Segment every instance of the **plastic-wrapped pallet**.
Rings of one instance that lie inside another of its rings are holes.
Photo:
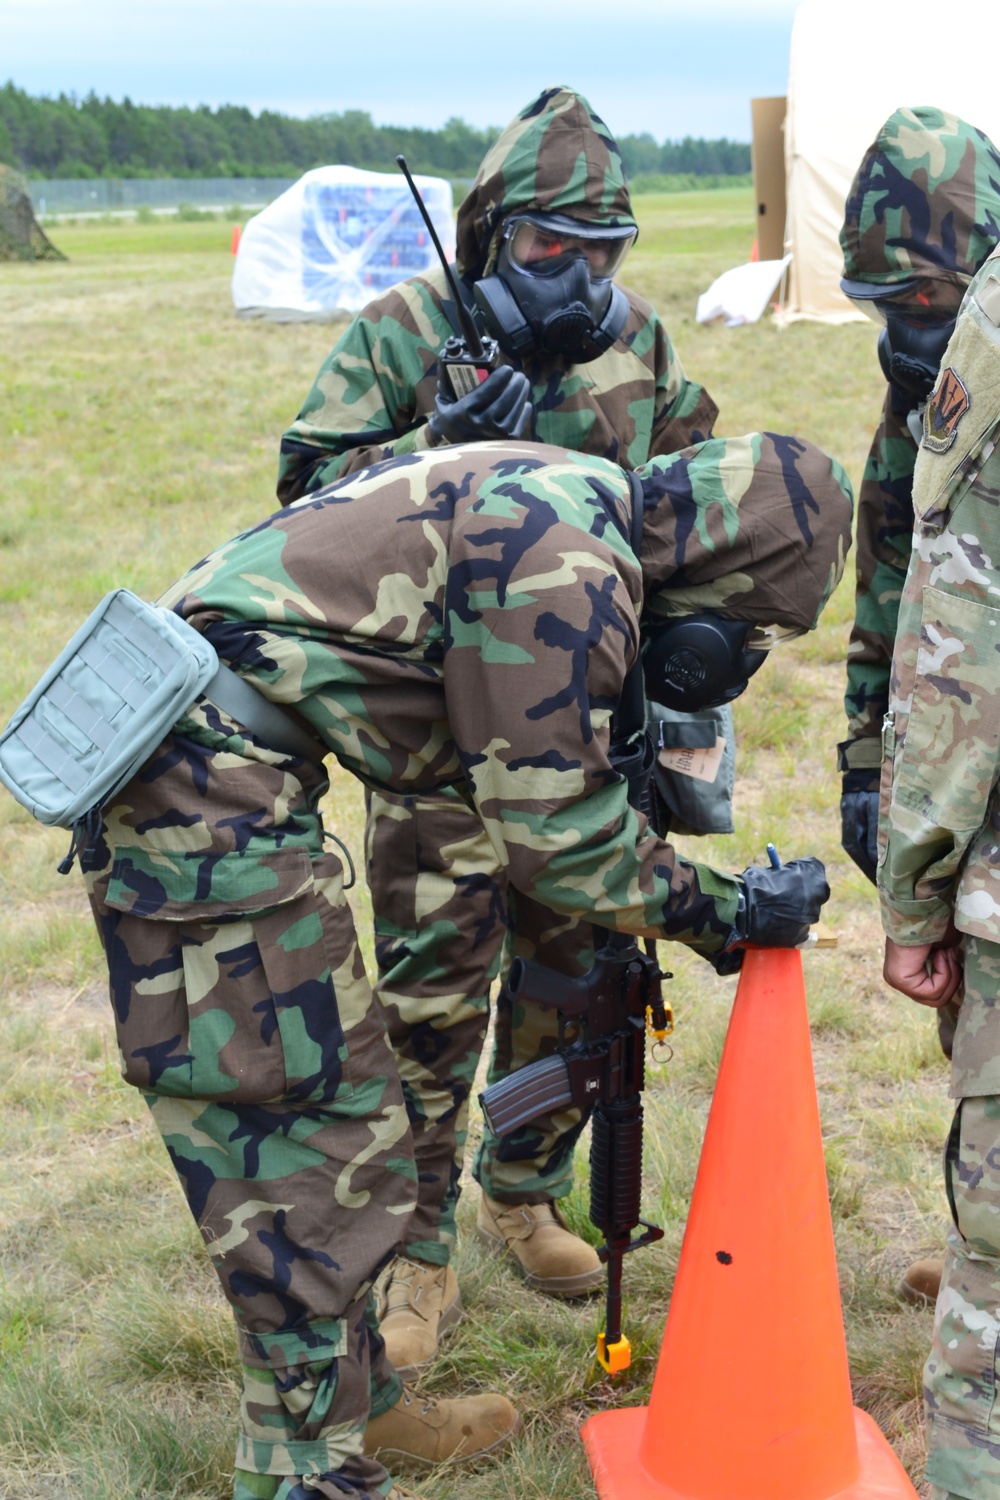
[[[307,172],[297,183],[250,220],[241,236],[232,281],[232,295],[238,316],[286,320],[322,320],[356,312],[376,296],[398,282],[439,265],[433,245],[402,175],[367,171],[347,166],[329,166]],[[447,256],[455,253],[451,185],[442,178],[419,176],[415,178]]]

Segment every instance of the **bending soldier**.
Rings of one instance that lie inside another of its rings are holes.
[[[284,503],[380,459],[453,443],[524,436],[613,460],[629,469],[710,436],[717,408],[700,386],[687,380],[661,322],[646,302],[611,280],[637,233],[620,157],[607,128],[581,96],[562,88],[544,91],[501,133],[458,211],[456,269],[469,307],[503,350],[504,361],[474,393],[454,402],[439,390],[438,353],[456,323],[442,273],[416,277],[380,297],[355,319],[326,360],[297,420],[283,438],[278,493]],[[473,813],[451,792],[400,797],[375,789],[370,794],[369,861],[382,999],[402,1079],[419,1163],[418,1203],[403,1254],[380,1284],[381,1327],[392,1359],[410,1374],[433,1358],[441,1332],[460,1316],[459,1289],[450,1266],[470,1092],[488,1021],[490,985],[499,968],[509,909],[506,873]],[[569,1112],[550,1130],[500,1145],[488,1130],[474,1169],[483,1189],[479,1235],[514,1255],[533,1287],[557,1295],[578,1295],[599,1285],[604,1275],[593,1248],[567,1230],[555,1204],[572,1186],[572,1150],[581,1125],[576,1112]],[[537,911],[522,898],[517,904],[517,930],[535,953],[535,933],[549,936],[545,959],[564,971],[589,966],[590,938],[564,922],[555,942],[552,914]],[[501,997],[492,1077],[535,1055],[542,1037],[535,1006],[513,1012]],[[732,762],[730,710],[724,707],[693,733],[726,733],[730,749],[716,783],[721,804],[708,830],[729,831]],[[679,776],[665,789],[686,822],[705,815],[690,808],[692,791],[704,785]]]
[[[609,758],[609,725],[629,667],[641,648],[655,661],[674,616],[695,616],[730,643],[715,686],[734,696],[781,635],[810,629],[839,577],[850,536],[851,494],[841,470],[808,443],[761,434],[705,444],[637,471],[645,518],[639,557],[631,548],[631,480],[615,464],[538,444],[484,444],[398,458],[321,491],[211,552],[160,601],[189,621],[258,693],[298,713],[319,742],[315,761],[276,750],[204,696],[195,702],[139,773],[104,809],[104,827],[84,856],[89,893],[105,950],[124,1075],[145,1093],[237,1321],[244,1377],[236,1500],[290,1500],[299,1493],[376,1500],[390,1485],[376,1455],[406,1423],[409,1401],[365,1317],[366,1293],[403,1236],[414,1197],[414,1161],[398,1075],[360,958],[338,857],[325,848],[318,804],[328,785],[319,757],[328,751],[367,784],[405,796],[453,785],[473,807],[514,889],[561,917],[686,943],[711,958],[747,942],[798,942],[828,894],[821,864],[809,859],[741,878],[680,859],[629,805],[626,783]],[[503,1398],[482,1397],[477,1419],[501,1442],[515,1422]],[[370,1377],[384,1426],[368,1425]],[[451,1452],[465,1452],[459,1423]]]

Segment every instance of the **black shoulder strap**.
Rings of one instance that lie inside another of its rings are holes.
[[[629,802],[636,807],[642,802],[652,763],[652,746],[646,734],[646,707],[641,659],[638,653],[625,677],[618,703],[612,717],[611,728],[610,759],[613,766],[629,782]],[[644,492],[640,481],[633,471],[627,471],[632,507],[629,542],[636,559],[640,561],[644,514]]]
[[[645,728],[646,716],[641,663],[638,654],[625,677],[619,702],[614,715],[612,734],[613,740],[631,740],[638,731]],[[640,562],[644,516],[644,493],[641,483],[633,471],[628,471],[626,476],[631,490],[632,510],[629,542],[636,559]]]

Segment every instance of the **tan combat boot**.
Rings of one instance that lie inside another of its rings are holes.
[[[365,1435],[365,1453],[376,1458],[390,1470],[405,1468],[423,1470],[449,1460],[466,1459],[485,1454],[507,1442],[519,1428],[520,1420],[512,1404],[502,1395],[490,1394],[464,1398],[440,1399],[404,1387],[403,1395],[393,1408],[369,1420]]]
[[[568,1229],[554,1202],[550,1201],[537,1205],[500,1203],[483,1193],[478,1210],[477,1233],[482,1243],[509,1253],[521,1268],[527,1285],[534,1289],[554,1296],[570,1298],[585,1295],[602,1285],[604,1273],[596,1250]]]
[[[414,1379],[419,1371],[430,1363],[437,1354],[440,1338],[461,1320],[462,1308],[457,1280],[450,1266],[437,1266],[399,1256],[394,1259],[380,1276],[376,1285],[377,1315],[388,1358],[404,1381]]]
[[[900,1283],[899,1292],[902,1298],[911,1304],[925,1306],[932,1305],[936,1302],[944,1270],[944,1260],[939,1258],[927,1258],[916,1261],[907,1268]]]

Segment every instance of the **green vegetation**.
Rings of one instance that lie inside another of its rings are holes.
[[[752,174],[747,171],[733,174],[682,172],[642,172],[630,178],[630,189],[633,196],[654,193],[683,192],[701,189],[752,187]]]
[[[0,1145],[5,1165],[0,1200],[0,1494],[34,1500],[227,1500],[235,1421],[235,1345],[216,1285],[143,1102],[119,1080],[101,961],[79,879],[54,873],[67,842],[0,796],[0,886],[6,911],[0,941]],[[272,507],[277,445],[338,329],[237,321],[231,309],[228,225],[157,217],[152,223],[105,220],[60,231],[70,264],[0,265],[0,313],[10,344],[0,370],[0,723],[105,590],[120,583],[152,597],[198,556]],[[923,1463],[918,1374],[930,1340],[930,1315],[899,1304],[893,1290],[904,1265],[941,1245],[947,1218],[938,1159],[950,1111],[932,1015],[888,992],[881,981],[881,937],[873,891],[840,851],[833,745],[842,735],[843,664],[853,595],[844,583],[814,636],[780,649],[736,707],[740,748],[736,835],[686,843],[687,854],[740,870],[773,840],[784,858],[813,851],[826,860],[834,893],[826,914],[841,943],[804,959],[855,1398],[878,1418],[915,1478]],[[626,1328],[637,1358],[619,1387],[605,1379],[591,1357],[600,1304],[560,1306],[536,1295],[474,1243],[475,1188],[461,1202],[458,1265],[468,1314],[426,1384],[440,1393],[502,1388],[519,1404],[526,1426],[512,1451],[479,1468],[444,1471],[414,1485],[429,1500],[572,1500],[594,1494],[576,1432],[580,1418],[601,1405],[644,1400],[653,1371],[734,986],[682,949],[662,950],[677,1018],[673,1061],[648,1073],[645,1212],[667,1228],[664,1242],[625,1261]],[[718,399],[724,432],[763,426],[799,432],[837,454],[857,483],[882,395],[870,326],[696,327],[694,299],[721,270],[747,258],[753,231],[752,194],[742,189],[644,198],[628,280],[661,309],[686,366]],[[346,774],[335,772],[329,822],[358,858],[362,849],[362,793]],[[590,1236],[584,1151],[569,1217]],[[353,891],[360,932],[368,938],[363,889]]]
[[[8,82],[0,91],[0,158],[34,177],[219,177],[223,176],[292,177],[307,169],[331,162],[394,172],[395,155],[404,152],[413,171],[471,179],[500,127],[478,129],[455,117],[438,130],[376,125],[366,112],[353,110],[301,119],[264,110],[257,116],[243,106],[184,108],[133,104],[127,97],[119,103],[90,93],[83,100],[66,96],[35,98]],[[618,138],[629,174],[688,174],[696,178],[747,173],[750,167],[750,146],[725,139],[658,143],[647,133]]]

